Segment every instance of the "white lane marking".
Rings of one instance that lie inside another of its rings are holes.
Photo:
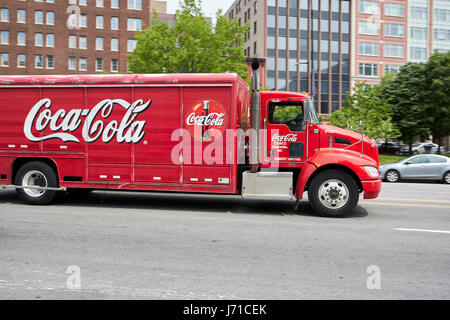
[[[440,230],[432,230],[416,229],[412,229],[398,228],[394,228],[394,230],[401,231],[417,232],[421,232],[436,233],[450,234],[450,231]]]

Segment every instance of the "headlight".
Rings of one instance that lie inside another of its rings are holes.
[[[365,166],[364,168],[366,172],[367,172],[370,177],[375,178],[379,177],[379,172],[377,168],[375,167],[369,166]]]

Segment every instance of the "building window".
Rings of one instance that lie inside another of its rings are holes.
[[[111,29],[114,30],[119,30],[119,17],[111,17]]]
[[[411,27],[411,31],[410,36],[411,34],[411,39],[418,40],[426,40],[427,38],[427,28],[425,27]]]
[[[435,21],[444,22],[450,22],[450,10],[442,9],[435,9],[434,12],[434,19]]]
[[[401,67],[400,65],[385,65],[385,73],[398,73]]]
[[[17,23],[26,23],[26,10],[22,9],[18,9],[17,12]]]
[[[377,64],[363,63],[359,63],[359,75],[368,76],[378,76],[378,66]]]
[[[374,1],[361,0],[359,4],[359,12],[361,13],[375,15],[379,15],[379,3]]]
[[[26,33],[24,32],[18,32],[17,37],[17,45],[20,46],[25,46],[26,44]]]
[[[96,40],[96,50],[103,50],[103,38],[101,37],[97,37]]]
[[[43,68],[43,55],[39,54],[37,55],[35,55],[35,68]]]
[[[141,19],[132,18],[128,18],[128,25],[127,27],[128,31],[141,31],[142,29],[142,23]]]
[[[20,68],[25,68],[26,66],[26,55],[24,54],[18,54],[17,57],[17,67]]]
[[[361,21],[359,21],[359,34],[374,35],[378,35],[379,33],[379,23],[375,22]]]
[[[47,34],[46,37],[46,47],[54,47],[54,34]]]
[[[87,49],[87,37],[85,36],[80,36],[79,39],[79,49]]]
[[[43,11],[38,11],[40,10],[36,11],[35,12],[35,24],[43,24],[44,22],[44,16]]]
[[[385,57],[402,58],[404,57],[404,47],[403,45],[393,44],[385,44]]]
[[[119,0],[111,0],[111,8],[118,9],[119,7]]]
[[[450,40],[450,29],[434,29],[434,40],[442,41],[446,41]]]
[[[51,11],[48,11],[46,14],[46,24],[49,25],[54,25],[55,21],[55,13]]]
[[[404,8],[405,8],[404,4],[398,3],[385,3],[385,15],[390,16],[404,17],[405,15]]]
[[[104,17],[102,16],[96,16],[96,28],[99,29],[103,29],[104,27]]]
[[[128,9],[135,10],[142,10],[142,0],[128,0]]]
[[[104,1],[102,0],[96,0],[96,7],[104,7]]]
[[[87,69],[87,58],[83,57],[81,58],[79,58],[79,70],[82,71],[86,71]]]
[[[410,53],[411,59],[418,60],[426,60],[427,58],[427,50],[426,48],[418,47],[411,47],[410,49]]]
[[[0,22],[9,22],[9,9],[7,8],[1,8],[0,11]]]
[[[427,20],[428,9],[425,7],[416,7],[412,6],[411,9],[411,18],[417,20]]]
[[[54,69],[54,56],[50,55],[48,56],[46,56],[46,68],[49,69]]]
[[[1,53],[0,58],[0,66],[3,67],[9,67],[9,54],[7,53]]]
[[[35,46],[42,47],[43,45],[43,34],[41,33],[36,33],[35,36]]]
[[[1,31],[0,36],[0,44],[4,45],[8,45],[9,43],[9,32],[7,31]]]
[[[402,24],[396,24],[386,23],[385,26],[385,36],[398,37],[404,37],[404,25]]]
[[[70,57],[69,56],[68,65],[68,69],[71,70],[76,70],[76,57],[72,57],[74,56]]]
[[[111,51],[119,51],[119,42],[118,38],[112,38],[111,41]]]
[[[368,42],[359,42],[359,52],[358,50],[359,55],[363,55],[378,56],[379,54],[379,49],[378,43]]]
[[[87,0],[79,0],[79,5],[83,6],[87,6]]]
[[[127,51],[130,52],[134,52],[135,49],[137,44],[137,40],[132,39],[128,39],[127,44]]]
[[[87,16],[82,14],[80,17],[80,27],[85,28],[87,28]]]
[[[103,59],[101,58],[96,58],[96,71],[98,72],[102,72],[103,70]]]
[[[77,47],[77,37],[74,35],[69,35],[69,48],[76,49]]]
[[[118,72],[119,70],[119,60],[117,59],[112,59],[111,62],[111,72]]]

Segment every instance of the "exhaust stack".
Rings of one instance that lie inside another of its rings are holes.
[[[260,81],[259,72],[260,64],[257,58],[254,58],[251,63],[252,71],[252,125],[253,133],[251,143],[250,161],[252,166],[250,173],[257,173],[259,166],[260,146],[259,141],[260,123],[261,111],[259,95],[260,87]]]

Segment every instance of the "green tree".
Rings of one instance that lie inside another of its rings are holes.
[[[399,73],[384,80],[382,87],[382,96],[390,105],[392,112],[392,120],[400,132],[400,139],[408,143],[410,147],[410,151],[412,151],[412,144],[417,137],[426,137],[428,133],[428,122],[425,115],[424,101],[425,67],[425,63],[408,63],[400,69]]]
[[[423,95],[425,107],[424,110],[424,116],[428,125],[429,133],[438,141],[439,147],[439,153],[442,142],[442,138],[450,135],[450,52],[444,53],[438,53],[436,52],[428,61],[425,65],[425,79]]]
[[[356,132],[360,131],[360,121],[363,121],[365,129],[365,134],[370,137],[376,139],[385,139],[398,137],[399,133],[392,121],[391,112],[388,102],[382,96],[381,86],[367,86],[363,83],[358,83],[355,88],[355,93],[351,95],[347,95],[342,109],[335,112],[329,117],[329,123],[342,128],[348,128]]]
[[[215,26],[207,21],[203,15],[200,8],[201,1],[193,0],[185,0],[177,12],[175,27],[171,28],[164,22],[158,20],[155,12],[150,27],[145,29],[136,35],[137,45],[134,53],[128,56],[130,70],[135,73],[214,73],[231,72],[236,73],[244,79],[248,81],[246,59],[243,53],[244,36],[249,30],[249,25],[239,26],[238,21],[228,19],[218,12]]]

